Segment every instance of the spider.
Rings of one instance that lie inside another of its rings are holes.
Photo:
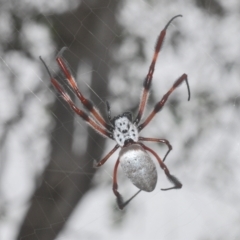
[[[140,101],[138,112],[134,119],[131,112],[126,112],[112,118],[109,103],[106,102],[108,122],[104,119],[95,106],[87,99],[83,95],[79,89],[75,80],[62,57],[63,48],[59,53],[56,58],[57,63],[64,74],[68,83],[85,108],[89,111],[90,115],[78,108],[64,89],[52,75],[44,60],[39,56],[48,73],[52,84],[55,88],[69,105],[71,109],[98,133],[105,137],[115,140],[116,144],[112,150],[102,159],[95,163],[96,168],[102,166],[118,148],[121,148],[118,158],[115,164],[113,175],[113,192],[116,196],[119,209],[123,209],[136,195],[142,191],[150,192],[154,190],[157,182],[157,174],[156,167],[148,152],[152,154],[157,160],[160,166],[169,180],[173,185],[172,187],[160,189],[162,190],[179,189],[182,187],[181,182],[174,176],[170,174],[170,172],[164,162],[169,153],[173,148],[167,139],[162,139],[138,136],[139,134],[150,122],[157,113],[162,110],[168,98],[175,89],[184,81],[186,82],[188,93],[188,102],[190,99],[190,90],[187,76],[185,73],[177,79],[170,89],[154,107],[146,119],[140,124],[145,109],[151,85],[156,61],[165,37],[167,29],[173,20],[178,17],[182,17],[182,15],[176,15],[168,22],[158,37],[155,47],[155,51],[147,74],[143,83],[143,89]],[[126,201],[124,201],[118,190],[117,175],[119,164],[120,164],[125,174],[139,190],[131,198]],[[162,160],[155,151],[143,144],[144,141],[160,143],[167,144],[168,150]]]

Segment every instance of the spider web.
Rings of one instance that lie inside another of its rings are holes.
[[[70,118],[62,119],[51,107],[59,96],[51,88],[38,57],[40,55],[46,60],[53,74],[59,75],[53,59],[59,50],[52,37],[64,46],[66,39],[59,31],[53,31],[53,18],[58,23],[62,30],[72,35],[65,57],[85,96],[94,98],[94,102],[100,110],[104,110],[106,99],[111,103],[112,114],[116,115],[127,110],[136,110],[143,80],[147,72],[152,56],[157,35],[171,17],[180,13],[185,17],[177,19],[170,27],[155,70],[150,98],[147,108],[147,113],[183,72],[188,73],[191,92],[191,101],[187,103],[187,91],[184,84],[175,91],[164,108],[141,134],[147,137],[166,138],[171,142],[173,149],[166,161],[169,170],[183,182],[183,189],[177,191],[161,192],[160,188],[170,185],[160,168],[157,188],[151,193],[142,193],[123,211],[117,210],[111,184],[113,167],[118,154],[113,155],[105,165],[98,170],[91,182],[91,189],[83,194],[73,182],[68,185],[83,197],[77,206],[70,202],[65,203],[75,209],[67,220],[58,208],[59,218],[52,223],[47,212],[43,212],[47,219],[45,227],[29,225],[32,233],[21,237],[21,239],[42,239],[40,233],[44,230],[54,233],[56,224],[64,223],[64,227],[58,235],[56,239],[194,239],[239,239],[240,235],[238,214],[240,195],[238,188],[240,180],[238,172],[240,148],[239,109],[239,23],[239,0],[225,1],[202,0],[180,2],[127,0],[120,4],[118,10],[112,12],[112,0],[101,6],[88,1],[37,1],[33,3],[21,0],[1,3],[0,39],[1,43],[0,132],[1,160],[0,185],[0,239],[16,239],[31,203],[31,196],[45,179],[42,175],[51,158],[51,136],[65,128],[72,140],[72,152],[77,156],[88,148],[87,137],[91,137],[97,150],[102,152],[99,160],[115,145],[109,139],[104,146],[86,128],[86,123],[75,117],[66,104],[61,104]],[[57,184],[76,175],[84,175],[91,178],[94,174],[85,170],[73,156],[68,154],[67,145],[63,137],[55,140],[62,152],[66,152],[66,168],[61,166],[47,172],[50,176],[57,172],[61,177]],[[85,20],[92,15],[98,18],[103,25],[109,26],[108,20],[97,11],[101,9],[116,16],[120,30],[113,28],[111,44],[100,40],[98,32],[88,28]],[[90,41],[101,46],[106,52],[99,57],[98,67],[94,69],[92,63],[81,57],[72,50],[75,44],[82,46],[83,51],[96,54],[94,45],[90,48],[84,45],[84,41],[78,34],[82,27],[91,36]],[[119,190],[126,199],[137,190],[123,175],[120,168],[119,173]],[[100,76],[102,86],[109,89],[108,96],[92,84],[91,78],[95,74]],[[91,10],[91,15],[81,16],[76,15],[74,10],[82,5]],[[73,26],[80,25],[72,31],[71,25],[60,16],[67,12],[74,20]],[[149,144],[162,158],[167,148],[154,144]],[[109,82],[105,79],[101,70],[103,65],[107,65],[109,69]],[[52,195],[43,200],[52,201],[52,206],[58,206],[58,201]],[[75,169],[68,169],[67,161],[74,162]],[[86,155],[92,162],[94,154],[89,151]],[[18,19],[23,19],[21,28],[16,28]],[[106,53],[111,52],[112,62],[106,57]],[[69,126],[73,126],[75,131],[69,132]],[[61,195],[61,191],[55,188],[55,193]],[[45,209],[40,203],[39,209]],[[73,68],[77,61],[79,66]],[[22,44],[20,49],[17,40]]]

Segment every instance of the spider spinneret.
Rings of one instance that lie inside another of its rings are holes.
[[[101,167],[120,146],[121,149],[118,158],[115,164],[113,175],[113,191],[117,199],[118,208],[122,209],[139,193],[143,190],[144,191],[150,192],[154,190],[157,182],[157,173],[155,164],[149,154],[150,153],[155,157],[168,179],[173,185],[172,187],[161,189],[162,190],[180,189],[182,186],[181,182],[174,176],[170,172],[164,162],[169,153],[173,148],[167,139],[145,137],[139,136],[139,134],[143,128],[147,126],[157,113],[161,111],[171,93],[185,81],[188,92],[188,102],[190,99],[190,90],[188,82],[187,74],[182,74],[174,83],[168,91],[155,106],[146,119],[140,124],[146,105],[156,62],[166,34],[167,29],[172,21],[178,17],[182,17],[182,15],[176,15],[169,21],[161,32],[157,39],[155,50],[148,72],[143,83],[143,90],[139,105],[139,109],[135,119],[133,121],[131,112],[126,112],[111,119],[110,104],[106,102],[107,106],[109,125],[94,105],[87,99],[83,95],[78,87],[76,82],[65,62],[62,56],[62,54],[65,48],[60,51],[56,58],[58,64],[65,76],[69,85],[88,112],[90,113],[88,114],[76,106],[65,90],[51,74],[49,69],[44,61],[40,56],[40,58],[48,73],[52,84],[68,104],[73,111],[92,127],[95,131],[104,136],[116,141],[117,144],[114,147],[105,157],[96,163],[96,167]],[[120,164],[125,174],[139,190],[131,198],[124,202],[122,197],[118,190],[117,177],[117,172],[119,164]],[[158,143],[165,143],[169,149],[162,160],[155,151],[143,144],[146,141]]]

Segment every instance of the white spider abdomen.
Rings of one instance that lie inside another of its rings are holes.
[[[148,153],[138,144],[132,144],[128,146],[123,148],[122,148],[119,154],[119,156],[120,164],[125,174],[131,181],[136,187],[144,191],[150,192],[154,190],[157,182],[157,173],[155,165],[153,161],[150,157]]]

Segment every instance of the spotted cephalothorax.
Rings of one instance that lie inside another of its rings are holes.
[[[113,132],[113,136],[115,140],[118,144],[120,146],[124,146],[125,142],[131,139],[132,140],[135,142],[139,141],[138,140],[138,131],[137,126],[133,123],[131,118],[127,117],[126,114],[124,114],[117,117],[116,117],[112,120],[114,128]]]
[[[141,190],[149,192],[155,188],[157,181],[157,174],[155,165],[148,153],[151,153],[156,159],[163,170],[167,177],[174,185],[173,187],[162,189],[163,190],[178,189],[183,186],[175,176],[171,175],[167,167],[164,162],[167,156],[172,149],[171,145],[166,139],[148,138],[139,136],[140,131],[147,126],[156,114],[162,109],[171,93],[185,81],[188,89],[188,100],[190,100],[190,89],[188,83],[187,75],[184,74],[178,78],[169,90],[156,105],[144,121],[140,124],[147,101],[154,71],[156,61],[165,37],[167,29],[173,20],[182,15],[177,15],[170,20],[160,34],[157,40],[153,57],[146,77],[143,84],[143,88],[138,113],[133,121],[131,112],[126,112],[121,115],[111,118],[110,107],[107,101],[108,118],[109,123],[105,120],[93,104],[87,99],[81,93],[74,78],[62,57],[63,50],[61,50],[56,59],[70,86],[84,106],[89,111],[90,115],[78,108],[64,89],[55,78],[53,78],[46,64],[40,56],[40,58],[47,70],[53,85],[63,98],[69,105],[73,111],[77,114],[92,127],[95,131],[104,136],[116,141],[115,147],[101,160],[95,165],[98,167],[102,166],[116,150],[121,146],[121,151],[120,152],[114,168],[113,181],[113,191],[117,199],[117,203],[120,209],[123,209]],[[132,196],[129,200],[124,202],[121,195],[118,191],[117,176],[117,170],[120,163],[125,174],[139,190],[136,194]],[[144,141],[148,141],[167,144],[168,150],[163,159],[160,158],[156,152],[142,143]]]

